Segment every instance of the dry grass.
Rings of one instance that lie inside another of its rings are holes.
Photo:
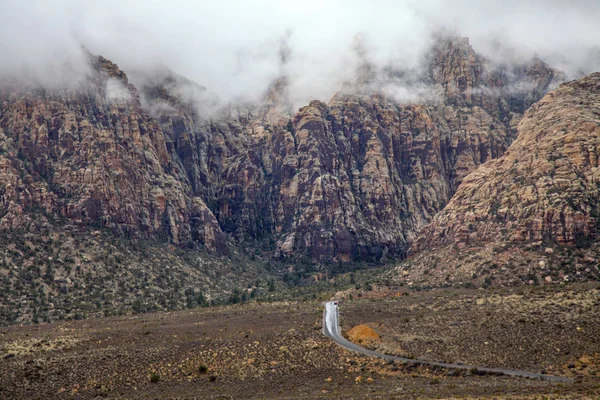
[[[513,366],[545,365],[549,371],[580,377],[576,383],[559,385],[533,380],[494,376],[472,376],[443,369],[396,363],[362,357],[336,346],[321,334],[322,303],[316,301],[241,305],[37,325],[0,328],[0,349],[15,351],[11,357],[0,360],[0,398],[94,398],[101,396],[112,398],[148,398],[229,396],[235,398],[279,399],[284,398],[386,398],[495,397],[561,395],[575,397],[600,391],[596,363],[600,339],[594,334],[599,316],[589,307],[590,288],[565,288],[557,293],[537,294],[512,292],[466,291],[439,291],[412,293],[407,296],[341,302],[341,315],[344,327],[364,326],[353,330],[361,339],[380,337],[380,346],[404,346],[417,356],[448,357],[455,361],[479,361]],[[522,332],[540,343],[561,341],[561,350],[571,354],[558,357],[533,345],[517,351],[526,341],[519,337]],[[487,334],[493,334],[496,348],[505,347],[505,352],[481,351]],[[539,315],[540,322],[526,324],[529,330],[514,330],[528,316]],[[556,299],[563,299],[546,313],[538,313]],[[573,315],[573,332],[567,324],[567,315]],[[554,327],[554,321],[559,321],[565,328]],[[464,325],[454,325],[451,321],[463,321]],[[159,376],[158,382],[151,382],[153,375]],[[505,353],[506,359],[497,358]]]

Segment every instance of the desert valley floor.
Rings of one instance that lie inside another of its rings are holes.
[[[511,398],[534,399],[554,398],[593,399],[600,397],[600,313],[600,286],[596,284],[568,285],[488,289],[444,289],[416,292],[395,288],[375,287],[370,291],[354,290],[338,293],[342,328],[346,332],[357,326],[351,339],[379,351],[423,359],[529,370],[574,378],[570,383],[557,383],[513,377],[482,375],[476,370],[463,372],[396,363],[359,356],[342,349],[321,334],[322,301],[259,303],[203,308],[177,312],[163,312],[4,328],[0,329],[0,398],[144,398],[271,399],[332,398],[416,399],[437,398]]]

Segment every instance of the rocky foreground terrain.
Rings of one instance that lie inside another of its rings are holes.
[[[425,292],[407,291],[400,287],[375,287],[370,290],[351,290],[354,300],[342,300],[340,307],[343,329],[354,333],[375,332],[375,340],[371,344],[384,351],[434,360],[446,360],[547,372],[574,378],[572,382],[556,383],[520,378],[481,375],[476,371],[457,371],[386,362],[357,356],[338,347],[321,333],[322,304],[316,301],[251,304],[56,323],[47,325],[0,328],[0,398],[173,398],[177,397],[286,399],[305,398],[343,398],[406,399],[447,398],[596,399],[600,394],[600,345],[598,341],[600,289],[597,284],[575,285],[566,287],[497,289],[485,291],[448,289]],[[351,329],[363,325],[369,329]]]

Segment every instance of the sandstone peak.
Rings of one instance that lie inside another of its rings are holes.
[[[261,106],[234,105],[228,107],[213,103],[206,88],[167,70],[145,76],[133,74],[135,87],[117,65],[102,57],[92,57],[98,75],[93,81],[96,90],[72,93],[68,99],[34,94],[31,113],[22,113],[18,94],[7,100],[0,126],[15,144],[14,152],[34,161],[29,180],[17,183],[26,191],[38,193],[37,185],[43,186],[52,200],[36,199],[29,203],[84,223],[93,223],[150,237],[165,237],[178,245],[201,244],[211,250],[224,247],[225,234],[242,247],[265,241],[276,242],[272,254],[278,257],[306,257],[314,261],[380,260],[388,256],[403,256],[407,245],[449,200],[464,177],[484,162],[502,155],[514,138],[514,126],[521,116],[523,97],[538,98],[547,90],[549,78],[537,80],[523,93],[514,94],[507,86],[510,82],[485,73],[486,61],[475,53],[466,40],[441,41],[431,61],[433,80],[410,71],[382,71],[385,79],[444,86],[441,102],[429,103],[417,97],[406,103],[389,93],[374,91],[341,92],[328,104],[314,100],[291,116],[287,107],[287,79],[283,76],[272,83]],[[28,214],[13,207],[3,222],[18,223]],[[541,64],[538,71],[546,78],[554,73]],[[20,163],[12,174],[19,175]]]
[[[527,111],[518,126],[518,137],[502,157],[484,164],[466,177],[449,203],[418,236],[410,249],[415,258],[412,263],[413,273],[423,272],[429,268],[445,270],[447,274],[463,275],[480,272],[461,270],[461,263],[480,269],[484,264],[491,246],[511,252],[524,246],[556,246],[560,249],[573,248],[588,249],[598,239],[600,222],[600,190],[597,183],[600,179],[599,165],[600,159],[600,73],[594,73],[582,79],[565,83],[545,96]],[[431,252],[442,254],[454,253],[455,257],[443,257],[435,265],[428,265]],[[456,257],[474,257],[481,262],[457,262]],[[525,265],[524,270],[535,270],[535,265]]]

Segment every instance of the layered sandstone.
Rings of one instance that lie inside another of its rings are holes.
[[[452,253],[473,258],[478,254],[480,260],[488,258],[491,245],[495,246],[496,254],[510,252],[517,253],[541,247],[542,258],[529,260],[525,269],[547,266],[549,256],[568,247],[581,249],[592,248],[598,237],[600,191],[598,184],[600,177],[598,166],[600,159],[600,72],[582,79],[563,84],[531,107],[518,125],[518,137],[502,157],[484,164],[465,178],[458,190],[448,204],[419,235],[411,247],[411,253],[416,255],[411,268],[416,270],[415,275],[423,274],[428,269],[445,269],[451,276],[464,262],[457,262],[456,257],[443,257],[433,265],[428,265],[427,254],[441,254]],[[594,260],[588,253],[578,252],[582,259],[581,272],[586,274],[598,272]],[[475,262],[466,262],[475,268],[481,267]]]
[[[403,102],[361,78],[340,92],[327,104],[315,100],[292,115],[287,102],[287,77],[280,78],[269,88],[263,104],[221,106],[204,87],[167,71],[140,80],[136,88],[116,65],[101,57],[93,58],[94,72],[87,86],[60,92],[29,89],[3,90],[0,129],[4,151],[0,156],[3,174],[2,225],[6,228],[22,225],[30,217],[27,210],[36,209],[86,225],[95,224],[129,236],[165,240],[181,246],[200,246],[209,251],[223,250],[227,242],[252,252],[259,248],[281,258],[304,258],[316,262],[376,260],[404,256],[407,246],[422,228],[448,203],[462,179],[481,164],[501,156],[515,138],[515,126],[526,107],[562,77],[537,59],[516,67],[495,66],[476,54],[465,39],[440,39],[432,50],[424,73],[413,78],[437,93],[435,100]]]
[[[440,89],[441,97],[430,103],[403,103],[374,92],[371,80],[347,86],[327,104],[315,101],[302,108],[287,123],[263,124],[260,135],[256,135],[245,153],[239,153],[227,161],[222,185],[217,190],[215,214],[224,230],[243,242],[272,235],[277,241],[275,255],[279,257],[305,257],[318,261],[380,260],[387,255],[402,257],[408,244],[416,235],[449,200],[464,177],[487,161],[501,156],[515,137],[514,125],[526,107],[563,76],[537,60],[512,69],[496,67],[477,55],[465,40],[446,40],[433,50],[427,77],[419,78]],[[517,91],[510,87],[517,78],[524,87]]]
[[[198,243],[213,251],[224,246],[224,237],[214,216],[201,197],[196,197],[185,176],[185,170],[174,156],[159,122],[152,118],[142,109],[136,88],[128,82],[127,76],[108,60],[98,57],[93,60],[94,72],[87,86],[65,91],[49,91],[20,88],[19,92],[3,90],[1,99],[0,130],[2,177],[0,181],[0,207],[3,211],[1,226],[9,229],[24,225],[29,217],[27,210],[39,209],[84,224],[96,224],[130,236],[162,237],[177,244]]]

